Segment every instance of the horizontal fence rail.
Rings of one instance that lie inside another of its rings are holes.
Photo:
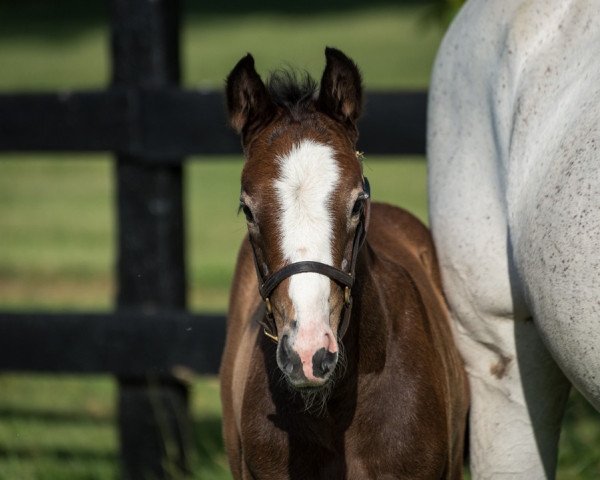
[[[124,377],[138,377],[146,375],[158,377],[177,376],[179,372],[192,371],[199,374],[217,374],[225,336],[225,317],[221,315],[198,315],[177,311],[146,314],[135,312],[120,311],[115,313],[18,313],[4,312],[0,314],[0,371],[22,371],[88,373],[109,373]]]
[[[0,94],[0,151],[8,152],[65,151],[109,151],[136,156],[150,162],[178,162],[181,157],[196,154],[239,154],[241,150],[239,139],[227,125],[222,92],[185,90],[175,88],[145,89],[113,88],[104,91]],[[359,125],[360,134],[359,149],[369,154],[423,154],[425,150],[426,91],[409,92],[367,92],[364,113]]]

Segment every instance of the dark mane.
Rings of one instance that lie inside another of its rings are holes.
[[[267,88],[271,98],[274,103],[279,106],[287,109],[290,113],[294,114],[306,109],[312,102],[318,90],[318,84],[307,71],[299,72],[292,69],[286,70],[278,70],[271,73],[267,83]]]

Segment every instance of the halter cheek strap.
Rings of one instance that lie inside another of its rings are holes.
[[[368,179],[364,176],[363,185],[365,204],[356,228],[351,255],[349,273],[337,268],[320,262],[310,261],[295,262],[284,267],[265,278],[259,266],[255,246],[250,239],[253,250],[255,265],[258,277],[260,281],[259,292],[265,304],[266,312],[264,317],[259,320],[264,330],[264,335],[278,344],[278,339],[275,321],[270,300],[270,296],[281,282],[293,275],[301,273],[317,273],[328,277],[344,288],[344,302],[342,320],[338,328],[338,338],[342,338],[348,329],[352,305],[352,296],[351,291],[354,284],[356,263],[359,251],[364,243],[370,215],[370,187]]]

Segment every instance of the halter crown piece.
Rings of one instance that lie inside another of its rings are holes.
[[[365,204],[358,222],[354,238],[348,272],[337,268],[330,265],[315,261],[302,261],[289,264],[277,271],[266,277],[262,273],[258,264],[255,247],[251,240],[256,270],[259,280],[259,292],[265,304],[265,316],[259,320],[265,335],[274,342],[278,343],[277,329],[270,300],[270,295],[282,281],[295,274],[311,272],[327,276],[344,288],[344,301],[342,321],[338,330],[338,338],[342,338],[348,328],[352,305],[352,298],[351,291],[354,283],[356,262],[360,250],[365,241],[368,223],[370,206],[370,186],[367,178],[363,176],[363,188]],[[363,157],[363,152],[356,151],[356,156],[360,161]]]

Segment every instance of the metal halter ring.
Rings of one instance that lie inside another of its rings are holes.
[[[345,286],[344,295],[345,306],[350,304],[351,296],[351,289],[349,286]]]

